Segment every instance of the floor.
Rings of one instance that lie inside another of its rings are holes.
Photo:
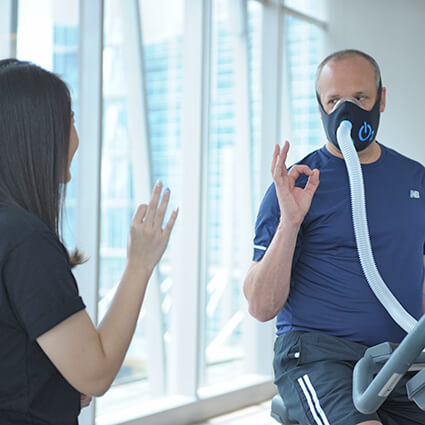
[[[225,415],[212,419],[207,422],[198,425],[277,425],[277,423],[270,415],[270,408],[272,402],[269,401],[256,405]]]

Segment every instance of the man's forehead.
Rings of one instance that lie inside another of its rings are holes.
[[[353,90],[361,92],[370,88],[376,87],[375,75],[375,71],[372,65],[363,57],[356,55],[346,57],[336,60],[331,60],[324,65],[319,76],[318,83],[321,91],[324,89],[338,92],[342,89],[349,88]]]

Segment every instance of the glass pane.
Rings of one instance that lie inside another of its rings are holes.
[[[51,1],[45,0],[35,2],[31,0],[19,0],[18,5],[17,50],[17,59],[33,62],[38,65],[57,74],[67,83],[72,95],[73,108],[77,127],[78,129],[78,55],[79,33],[79,0],[59,0]],[[73,161],[71,169],[72,179],[67,186],[67,192],[63,228],[63,235],[66,244],[70,249],[74,244],[76,190],[76,181],[78,161],[78,151]]]
[[[249,56],[251,103],[251,121],[252,159],[253,181],[254,185],[253,190],[253,205],[258,205],[262,196],[260,184],[261,180],[260,178],[261,138],[261,119],[262,109],[261,86],[261,80],[262,76],[261,71],[262,43],[262,19],[263,5],[256,0],[250,0],[248,3],[249,42]]]
[[[135,192],[152,185],[148,181],[137,181],[133,171],[136,167],[143,167],[154,182],[158,179],[171,188],[171,206],[178,203],[179,193],[181,134],[181,121],[183,0],[163,0],[155,2],[144,0],[137,2],[122,0],[105,0],[105,7],[103,88],[104,92],[102,171],[101,224],[101,256],[99,298],[99,318],[104,314],[113,296],[125,265],[127,240],[132,214],[136,207]],[[158,305],[145,303],[132,341],[122,367],[111,389],[97,404],[97,423],[109,422],[113,413],[119,421],[125,417],[131,417],[131,412],[137,405],[138,415],[144,408],[147,412],[151,406],[146,401],[164,396],[167,376],[166,369],[169,313],[172,307],[171,290],[173,279],[172,255],[174,242],[173,237],[150,285],[159,284],[160,298]],[[149,137],[147,154],[135,161],[133,157],[135,143],[142,143],[146,133]],[[153,321],[160,321],[158,328],[163,330],[161,343],[151,340],[150,331]],[[134,126],[134,118],[144,123],[142,106],[145,99],[147,104],[147,120],[145,129]],[[135,65],[143,63],[144,74],[139,76]],[[128,16],[138,16],[140,25],[135,24]],[[129,81],[140,81],[136,89]],[[143,52],[138,48],[143,42]]]
[[[184,0],[164,0],[153,2],[149,0],[141,0],[141,11],[146,77],[148,113],[152,158],[152,169],[153,181],[161,179],[165,187],[171,187],[171,204],[169,208],[169,214],[174,206],[179,204],[180,194],[181,154],[183,53],[183,22]],[[169,335],[169,316],[172,305],[173,264],[170,258],[175,249],[176,238],[171,238],[170,243],[157,269],[161,295],[162,322],[164,333],[164,342],[168,345]],[[167,365],[166,358],[168,350],[166,348],[164,360]]]
[[[318,19],[324,21],[327,19],[327,12],[326,7],[327,5],[326,0],[283,0],[284,5],[297,11],[310,16]]]
[[[315,77],[316,69],[323,57],[324,32],[321,28],[291,16],[286,16],[286,22],[287,34],[286,59],[288,63],[290,124],[291,130],[291,146],[288,156],[287,165],[299,160],[311,151],[320,147],[323,143],[322,134],[322,127],[315,92]]]
[[[245,375],[244,358],[245,354],[242,338],[242,323],[244,318],[241,285],[244,272],[239,254],[240,250],[238,244],[242,230],[238,223],[235,190],[237,190],[235,169],[239,166],[236,155],[235,124],[235,88],[236,68],[234,46],[234,26],[230,9],[230,2],[223,0],[215,0],[212,4],[212,37],[210,109],[207,188],[206,271],[206,293],[204,340],[205,368],[202,372],[202,386],[201,393],[205,394],[206,388]],[[249,2],[249,17],[250,95],[251,99],[250,110],[253,117],[250,131],[253,133],[251,150],[257,149],[260,138],[260,64],[257,62],[261,53],[261,16],[262,6]]]
[[[128,87],[124,54],[124,43],[136,43],[136,40],[127,40],[124,28],[124,16],[120,0],[106,0],[105,7],[103,66],[103,137],[101,175],[101,230],[99,304],[99,318],[101,319],[106,311],[115,292],[125,266],[127,241],[133,210],[133,201],[134,197],[132,172],[131,167],[131,148],[128,124]],[[123,365],[117,376],[114,384],[121,384],[132,380],[147,379],[146,355],[144,350],[134,351],[134,346],[140,346],[144,336],[144,327],[139,327]],[[102,410],[103,403],[99,403],[98,410]]]
[[[14,56],[15,47],[16,43],[16,19],[13,19],[14,13],[14,6],[16,7],[12,0],[1,0],[0,3],[0,59],[10,58]]]
[[[133,209],[133,195],[131,164],[131,149],[128,131],[127,102],[128,90],[125,72],[123,45],[126,41],[122,27],[123,20],[120,1],[112,0],[105,2],[105,16],[103,62],[103,133],[101,175],[101,216],[100,261],[99,308],[99,318],[102,318],[108,308],[125,265],[127,240]],[[146,378],[144,360],[133,356],[130,350],[124,363],[116,379],[115,384],[124,382],[133,378]]]
[[[233,168],[235,148],[234,95],[234,78],[233,45],[230,30],[231,24],[227,2],[223,0],[215,0],[212,4],[213,13],[212,34],[210,128],[208,155],[207,245],[206,249],[207,267],[205,326],[205,358],[204,385],[209,385],[224,381],[240,374],[241,359],[243,354],[240,338],[240,321],[239,306],[240,296],[233,273],[236,267],[234,253],[233,213],[234,209],[232,191],[234,181]]]

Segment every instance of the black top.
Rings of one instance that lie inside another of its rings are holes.
[[[36,339],[73,314],[85,308],[77,287],[65,249],[53,231],[39,218],[21,209],[0,204],[0,424],[15,425],[72,425],[78,423],[77,417],[80,411],[80,394],[63,377],[37,344]]]

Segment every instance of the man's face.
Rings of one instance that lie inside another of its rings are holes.
[[[323,67],[319,77],[320,99],[325,112],[329,114],[339,99],[346,97],[351,97],[356,99],[361,107],[367,110],[371,110],[376,102],[377,96],[377,90],[374,70],[371,64],[364,58],[360,56],[352,56],[336,61],[331,60]],[[382,113],[385,105],[385,93],[382,93],[381,111]]]

